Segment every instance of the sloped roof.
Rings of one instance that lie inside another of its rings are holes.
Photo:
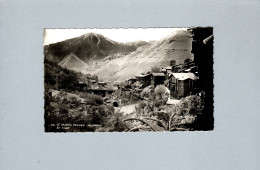
[[[199,78],[197,77],[192,73],[169,73],[172,75],[177,79],[179,80],[183,80],[188,79],[196,80]]]
[[[153,76],[165,76],[165,74],[163,73],[152,73]]]
[[[148,74],[142,75],[141,73],[141,75],[137,75],[134,77],[145,77],[150,75]]]
[[[190,79],[192,78],[185,77],[177,79],[178,80],[185,80]]]
[[[166,69],[164,68],[161,69],[162,72],[166,72]]]

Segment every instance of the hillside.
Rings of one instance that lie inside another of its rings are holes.
[[[168,36],[160,40],[147,42],[141,41],[125,43],[120,43],[110,40],[102,35],[90,33],[78,37],[53,44],[44,47],[45,57],[48,59],[57,63],[61,66],[78,72],[94,74],[98,75],[99,79],[105,81],[122,81],[131,78],[138,74],[145,73],[151,70],[151,67],[156,66],[169,66],[171,60],[175,60],[177,64],[183,63],[185,59],[189,58],[189,59],[193,60],[193,55],[191,52],[191,45],[192,41],[190,32],[182,30],[171,34]]]
[[[135,51],[138,47],[143,45],[147,43],[142,41],[138,43],[135,42],[131,43],[119,43],[111,40],[107,38],[102,35],[94,33],[88,33],[81,36],[56,43],[44,46],[44,53],[46,58],[52,61],[59,63],[64,57],[69,55],[72,53],[76,55],[79,59],[87,63],[89,63],[94,60],[98,60],[110,55],[118,53],[122,53],[126,54],[130,52]]]
[[[44,83],[45,89],[58,89],[75,90],[77,83],[81,74],[78,73],[67,69],[60,66],[53,62],[46,59],[44,61]]]
[[[159,41],[154,41],[140,47],[137,50],[126,55],[119,54],[115,55],[110,55],[103,59],[99,61],[93,62],[84,72],[98,75],[100,79],[105,80],[109,80],[120,81],[125,80],[138,74],[145,73],[151,70],[151,67],[156,66],[169,66],[171,60],[175,60],[176,64],[183,63],[186,58],[193,60],[193,55],[191,52],[191,34],[187,31],[181,31],[174,34],[168,36]]]
[[[58,65],[64,68],[65,68],[79,72],[82,72],[80,71],[88,66],[88,65],[84,62],[78,58],[78,57],[73,54],[71,54],[69,55],[62,60]]]

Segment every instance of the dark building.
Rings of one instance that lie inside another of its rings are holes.
[[[152,73],[151,82],[152,86],[153,84],[155,88],[157,85],[164,84],[165,78],[165,74],[163,73]]]
[[[87,88],[87,84],[84,82],[78,82],[78,87],[81,89]]]
[[[166,72],[166,79],[167,79],[169,74],[172,73],[172,67],[170,66],[166,67],[165,66]]]
[[[168,87],[170,91],[170,96],[173,98],[175,98],[179,99],[188,95],[193,94],[195,89],[196,89],[196,83],[198,79],[193,73],[171,73],[168,78],[169,82]]]
[[[181,98],[189,95],[192,94],[193,86],[193,80],[188,78],[183,78],[176,80],[178,81],[177,86],[177,92],[178,98]]]
[[[211,27],[196,27],[188,29],[192,34],[192,52],[194,55],[194,61],[196,66],[198,66],[198,70],[199,82],[202,89],[205,93],[205,107],[204,111],[206,116],[202,117],[198,120],[198,124],[200,124],[200,128],[203,128],[200,130],[211,130],[214,128],[213,107],[213,43],[214,39],[213,32],[213,28]]]
[[[151,81],[150,82],[151,78],[151,74],[148,74],[144,75],[136,75],[135,78],[136,76],[136,81],[139,81],[144,87],[149,86]]]
[[[97,81],[95,80],[89,80],[89,82],[93,85],[97,84]]]
[[[131,85],[136,82],[136,78],[130,78],[128,81],[128,85]]]
[[[108,84],[105,82],[98,82],[99,88],[104,87]]]
[[[165,68],[161,68],[160,72],[166,74],[166,72],[167,72]]]
[[[94,89],[90,89],[86,90],[87,92],[96,94],[97,95],[101,95],[103,97],[107,96],[106,95],[106,93],[111,94],[116,91],[114,89],[110,89],[101,87],[101,88]]]
[[[170,66],[175,66],[176,65],[176,61],[175,60],[171,60],[170,62]]]

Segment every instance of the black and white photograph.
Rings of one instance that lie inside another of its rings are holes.
[[[144,132],[209,131],[214,129],[213,70],[213,45],[214,40],[213,27],[166,28],[140,28],[86,29],[44,29],[44,106],[45,132]]]
[[[62,0],[44,1],[0,0],[0,28],[1,32],[0,61],[0,170],[44,170],[48,169],[61,170],[79,170],[83,169],[96,170],[239,170],[257,170],[260,166],[259,104],[260,94],[259,64],[260,60],[260,21],[260,0],[245,1],[239,0],[208,1],[204,0],[195,1],[171,0],[160,1],[152,0],[141,0],[122,1],[118,0],[80,1],[66,1]]]

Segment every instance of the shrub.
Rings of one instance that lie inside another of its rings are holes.
[[[181,99],[180,104],[180,105],[183,110],[183,114],[186,115],[190,114],[195,115],[200,114],[202,111],[204,107],[204,104],[200,97],[196,95],[192,95]]]
[[[148,98],[151,92],[151,89],[149,87],[145,87],[141,93],[141,97],[144,98]]]
[[[120,132],[124,131],[128,129],[126,125],[123,121],[125,118],[124,114],[121,112],[118,111],[114,113],[115,114],[109,115],[106,119],[105,126],[110,130],[108,131],[113,131]]]
[[[162,95],[166,92],[166,87],[163,85],[157,85],[155,89],[155,94]]]
[[[140,102],[140,104],[139,102],[135,108],[137,114],[140,115],[144,114],[144,110],[147,106],[147,103],[143,101]]]
[[[89,93],[87,93],[87,95],[86,93],[84,97],[86,101],[87,106],[88,105],[97,105],[95,106],[99,105],[102,105],[103,104],[103,100],[101,96]]]
[[[68,112],[68,109],[66,108],[61,107],[60,110],[61,115],[62,114],[66,114],[67,116]]]
[[[166,104],[167,100],[168,100],[169,94],[165,86],[163,85],[157,85],[155,89],[155,92],[154,92],[156,96],[156,99],[157,103]]]

